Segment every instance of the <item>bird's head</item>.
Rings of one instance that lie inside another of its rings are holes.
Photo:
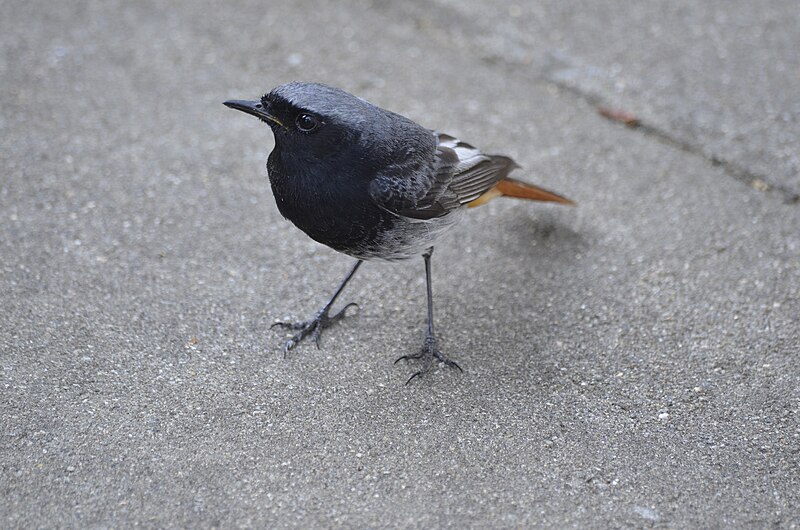
[[[256,101],[232,100],[223,103],[229,107],[256,116],[272,128],[276,143],[284,157],[296,159],[305,164],[319,163],[349,155],[358,158],[357,150],[363,148],[367,136],[386,119],[384,113],[377,107],[344,91],[321,84],[295,82],[279,86]]]

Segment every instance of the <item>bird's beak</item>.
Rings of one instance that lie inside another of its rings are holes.
[[[275,123],[281,127],[285,128],[285,125],[278,119],[267,111],[261,101],[234,100],[230,100],[223,103],[227,107],[238,110],[257,117],[267,122]]]

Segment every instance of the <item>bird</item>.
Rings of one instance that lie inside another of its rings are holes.
[[[427,324],[422,348],[397,359],[420,363],[406,383],[429,373],[435,360],[463,372],[459,365],[441,351],[434,326],[431,260],[436,241],[458,222],[466,210],[501,196],[571,205],[576,204],[566,197],[509,176],[519,166],[508,156],[486,154],[453,136],[427,128],[399,114],[386,110],[343,90],[319,83],[293,81],[276,87],[257,100],[226,100],[223,105],[256,117],[268,125],[274,136],[274,147],[267,159],[268,177],[279,213],[312,239],[357,260],[327,302],[309,320],[301,322],[277,322],[273,325],[297,332],[283,344],[284,355],[308,337],[319,347],[322,332],[343,319],[353,303],[332,314],[332,306],[364,261],[398,261],[420,256],[424,259],[427,301]]]

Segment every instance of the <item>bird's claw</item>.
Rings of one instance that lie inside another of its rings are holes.
[[[453,368],[456,368],[463,373],[463,369],[454,361],[445,356],[436,346],[436,337],[428,336],[420,350],[414,354],[404,355],[395,360],[395,364],[403,360],[422,360],[422,367],[416,372],[410,376],[406,382],[406,386],[414,379],[422,376],[430,371],[432,367],[434,357],[440,362]]]
[[[271,325],[270,329],[277,327],[298,332],[285,342],[283,349],[284,356],[305,339],[310,336],[318,348],[322,347],[320,342],[322,331],[344,318],[351,307],[360,308],[357,303],[349,303],[337,313],[332,316],[329,315],[329,308],[324,308],[318,312],[314,318],[308,321],[296,323],[292,322],[276,322]]]

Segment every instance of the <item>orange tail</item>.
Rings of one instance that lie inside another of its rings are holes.
[[[555,202],[567,205],[575,205],[575,202],[557,194],[525,182],[507,177],[500,181],[493,187],[476,199],[468,203],[469,208],[481,205],[497,197],[502,196],[549,202]]]

